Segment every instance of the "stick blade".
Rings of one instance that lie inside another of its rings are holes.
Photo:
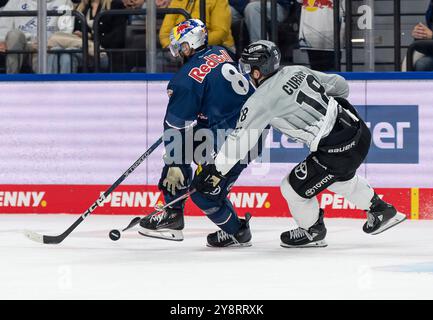
[[[24,230],[23,233],[27,238],[38,243],[44,244],[44,236],[32,231],[28,230]]]
[[[64,239],[65,237],[64,235],[56,236],[52,236],[42,235],[32,231],[26,230],[22,232],[24,233],[24,235],[29,239],[38,243],[45,244],[57,244],[61,243]]]
[[[136,225],[141,221],[141,218],[139,217],[134,217],[136,218],[132,219],[128,226],[122,230],[122,232],[126,231],[130,229]]]

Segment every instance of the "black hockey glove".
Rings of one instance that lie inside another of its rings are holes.
[[[190,187],[190,190],[194,189],[202,193],[210,193],[216,189],[221,183],[225,178],[222,174],[218,172],[214,164],[207,164],[203,165],[199,165],[196,171]]]

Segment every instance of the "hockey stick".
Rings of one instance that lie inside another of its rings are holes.
[[[107,197],[138,167],[162,142],[164,138],[160,137],[129,169],[122,174],[114,184],[101,195],[99,197],[80,217],[80,218],[75,221],[66,231],[59,235],[55,236],[42,235],[32,231],[24,231],[25,236],[31,240],[41,243],[46,244],[59,244],[98,207],[102,204]]]
[[[121,230],[115,229],[111,230],[109,234],[110,239],[114,241],[116,241],[120,239],[122,233],[134,227],[138,224],[139,224],[141,220],[145,218],[153,215],[159,212],[163,211],[170,206],[183,200],[188,198],[190,196],[195,192],[196,192],[196,189],[192,189],[191,191],[175,199],[162,207],[156,209],[152,212],[145,216],[144,218],[136,217],[132,219],[128,226]]]

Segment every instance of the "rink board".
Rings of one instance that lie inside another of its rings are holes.
[[[88,75],[76,77],[42,76],[1,77],[0,94],[7,98],[0,100],[0,146],[2,153],[0,164],[0,213],[82,213],[161,135],[163,119],[168,98],[166,92],[168,75]],[[371,129],[373,138],[370,153],[358,173],[366,178],[384,197],[412,219],[432,219],[433,211],[433,105],[433,100],[428,93],[433,91],[433,77],[429,74],[418,74],[411,81],[407,74],[355,74],[348,75],[351,90],[350,99]],[[289,216],[287,205],[280,194],[278,186],[285,175],[308,154],[308,150],[300,144],[290,141],[276,132],[271,132],[266,142],[265,157],[262,163],[255,163],[245,170],[229,196],[234,205],[242,213],[248,211],[258,216]],[[155,203],[162,200],[156,186],[161,172],[163,148],[160,147],[120,186],[106,204],[96,211],[102,214],[143,214],[152,209]],[[325,192],[320,198],[321,205],[326,208],[328,217],[365,217],[365,214],[337,195]],[[189,203],[188,214],[200,216],[199,210]]]
[[[82,213],[110,186],[56,185],[33,185],[29,186],[1,185],[0,190],[0,212],[5,213],[36,213],[43,214],[60,213],[77,214]],[[278,187],[234,187],[228,197],[238,212],[242,215],[248,212],[257,217],[291,217],[286,202],[280,192]],[[117,188],[94,213],[101,214],[142,215],[151,212],[155,206],[163,201],[162,195],[156,186],[148,186],[128,185]],[[394,204],[399,211],[407,214],[408,218],[417,219],[432,219],[433,217],[427,213],[433,206],[432,196],[433,189],[421,189],[421,213],[417,216],[411,214],[418,204],[412,200],[411,189],[404,188],[398,189],[379,189],[375,189],[385,200]],[[320,206],[325,209],[328,217],[365,218],[365,212],[357,209],[349,202],[342,197],[331,192],[325,191],[319,197]],[[201,216],[202,212],[189,200],[186,206],[186,214],[194,216]]]

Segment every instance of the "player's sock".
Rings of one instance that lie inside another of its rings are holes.
[[[188,190],[186,187],[185,189],[176,191],[175,195],[173,195],[170,193],[163,193],[165,203],[169,203],[173,201],[186,194]],[[171,208],[183,213],[186,201],[187,200],[185,200],[174,203],[172,206],[169,207]]]
[[[221,229],[228,234],[232,235],[237,233],[240,229],[242,227],[242,223],[238,217],[234,208],[230,201],[225,197],[221,200],[214,200],[200,193],[196,192],[191,195],[191,198],[198,207],[205,213],[207,217]]]
[[[210,220],[215,223],[218,227],[224,231],[229,234],[234,234],[238,232],[242,225],[242,224],[235,211],[231,204],[227,199],[222,206],[215,208],[211,208],[205,211],[205,212]]]
[[[367,222],[364,224],[363,229],[364,232],[375,235],[380,233],[400,223],[406,219],[406,215],[398,212],[392,205],[385,202],[375,193],[372,199],[370,208],[367,212]]]
[[[316,223],[307,230],[302,228],[295,228],[297,229],[287,231],[281,234],[281,246],[289,248],[304,247],[326,247],[327,245],[324,239],[325,239],[327,231],[323,221],[324,215],[324,211],[320,208],[319,218]]]
[[[230,234],[222,230],[209,234],[207,238],[207,246],[212,247],[244,247],[251,246],[251,241],[250,243],[252,237],[249,225],[249,220],[251,219],[251,215],[248,212],[245,216],[245,219],[240,219],[241,226],[238,231],[234,234]]]

